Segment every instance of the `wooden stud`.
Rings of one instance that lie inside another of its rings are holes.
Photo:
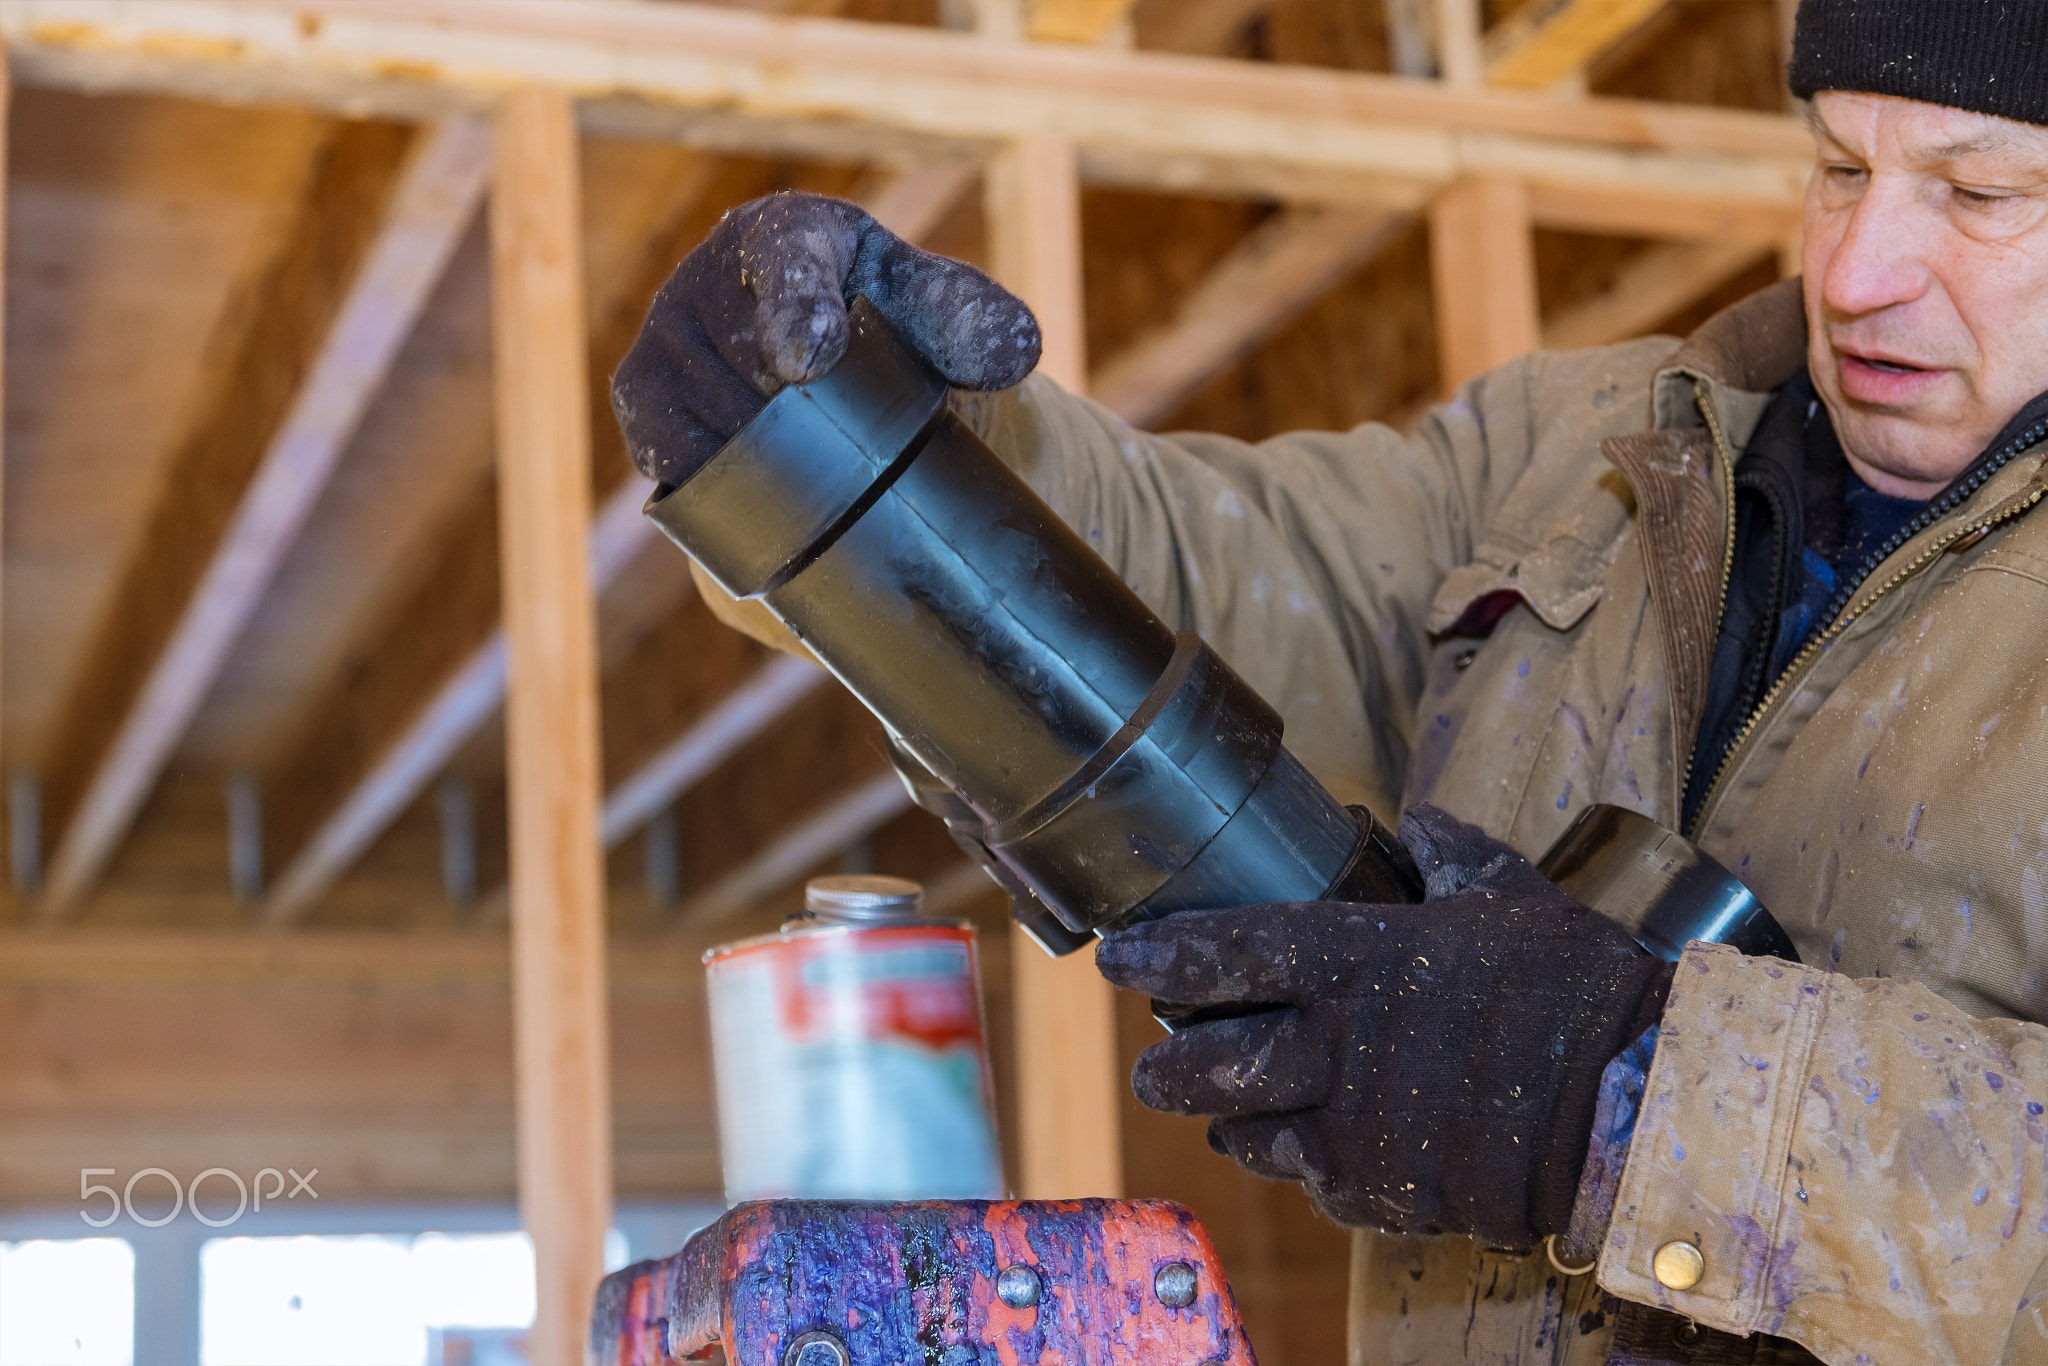
[[[611,1215],[611,1120],[605,985],[604,889],[597,826],[600,786],[594,612],[587,569],[590,490],[588,367],[574,107],[562,91],[527,88],[505,95],[496,118],[491,223],[496,433],[507,673],[506,703],[519,1186],[522,1219],[535,1244],[539,1299],[527,1354],[537,1361],[579,1361],[592,1294],[602,1274],[603,1243]]]
[[[1668,0],[1531,0],[1486,34],[1483,44],[1486,80],[1494,84],[1542,88],[1555,86],[1580,75],[1599,56],[1656,15]]]
[[[1454,90],[1469,91],[1481,85],[1484,78],[1479,0],[1435,0],[1435,23],[1438,74],[1445,85]]]
[[[1144,334],[1094,372],[1091,395],[1136,426],[1145,427],[1167,417],[1208,380],[1230,366],[1313,305],[1347,275],[1373,256],[1411,220],[1388,211],[1295,209],[1283,212],[1260,225],[1188,294],[1170,321]]]
[[[1447,396],[1466,380],[1536,349],[1541,341],[1533,247],[1526,191],[1518,181],[1500,177],[1471,177],[1440,194],[1430,207],[1431,253],[1441,388]]]
[[[472,119],[456,119],[421,136],[397,168],[398,143],[390,129],[344,130],[328,150],[289,244],[265,286],[266,307],[255,319],[211,414],[185,448],[164,503],[158,510],[74,695],[53,771],[53,816],[63,827],[38,914],[52,920],[71,913],[97,882],[260,602],[437,283],[480,198],[488,155],[487,129]]]
[[[1124,1083],[1117,1060],[1113,989],[1094,971],[1092,951],[1054,960],[1016,930],[1011,952],[1016,1024],[1020,1193],[1029,1198],[1114,1197],[1122,1193],[1119,1109]],[[1039,372],[1079,393],[1086,378],[1078,179],[1073,144],[1046,135],[1028,135],[1010,144],[993,159],[987,173],[987,218],[993,274],[1035,310],[1045,342]]]
[[[1029,1198],[1121,1197],[1123,1189],[1120,1106],[1127,1082],[1118,1063],[1114,989],[1097,973],[1092,947],[1055,959],[1014,925],[1011,934],[1011,987],[1017,1044],[1018,1150],[1016,1165],[1020,1195]]]
[[[1086,392],[1085,327],[1082,298],[1080,194],[1076,149],[1068,139],[1033,133],[1012,141],[990,160],[985,176],[990,259],[994,276],[1035,310],[1044,343],[1038,371],[1074,393]]]

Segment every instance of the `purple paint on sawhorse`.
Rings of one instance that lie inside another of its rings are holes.
[[[1189,1210],[1167,1201],[897,1203],[778,1201],[739,1205],[669,1258],[638,1263],[606,1278],[594,1305],[589,1348],[591,1366],[663,1366],[708,1358],[719,1348],[731,1366],[1195,1366],[1256,1366],[1233,1300],[1208,1237]]]

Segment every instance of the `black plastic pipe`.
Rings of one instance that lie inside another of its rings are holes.
[[[646,515],[735,598],[758,600],[885,724],[904,781],[1011,893],[1019,921],[1052,953],[1072,952],[1100,933],[1177,911],[1279,901],[1418,902],[1424,889],[1411,857],[1370,811],[1341,804],[1283,747],[1281,717],[1196,634],[1174,632],[949,409],[945,381],[862,299],[854,300],[845,358],[819,381],[786,388],[682,487],[657,487]],[[1638,814],[1604,804],[1588,809],[1538,866],[1567,892],[1631,930],[1649,953],[1673,961],[1692,938],[1798,960],[1789,938],[1744,885],[1687,841]]]
[[[983,845],[1059,922],[1035,927],[1050,951],[1071,951],[1095,933],[1185,909],[1328,898],[1382,902],[1421,900],[1421,880],[1405,851],[1370,813],[1341,804],[1283,747],[1281,718],[1203,640],[1168,628],[1062,520],[949,409],[945,381],[862,299],[854,300],[846,356],[820,381],[787,388],[685,485],[655,490],[647,515],[735,598],[756,598],[884,723],[895,745],[952,791],[981,825]]]

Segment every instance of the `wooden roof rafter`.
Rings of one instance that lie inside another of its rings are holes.
[[[503,703],[507,679],[498,597],[489,570],[498,534],[493,508],[481,504],[465,509],[442,537],[443,560],[396,615],[391,648],[378,652],[367,677],[341,680],[331,709],[358,708],[359,725],[318,726],[280,768],[278,836],[285,862],[262,907],[265,920],[278,925],[300,921],[434,779]],[[608,794],[603,818],[604,845],[612,848],[727,756],[781,717],[814,687],[818,678],[772,666],[680,734]],[[948,163],[904,167],[876,178],[867,204],[876,215],[912,237],[924,235],[972,184],[976,173]],[[586,548],[592,593],[602,594],[657,535],[640,513],[651,484],[635,474],[614,483],[593,516]],[[687,244],[671,231],[655,233],[626,287],[605,295],[591,345],[592,382],[601,389],[608,366],[638,331],[644,303]],[[690,196],[707,188],[706,176],[689,177]]]
[[[416,138],[390,179],[389,202],[379,222],[345,226],[365,186],[381,182],[390,139],[371,128],[355,139],[361,148],[331,148],[301,215],[323,226],[291,243],[268,283],[275,306],[251,320],[238,362],[225,374],[211,415],[190,440],[170,493],[179,503],[161,510],[126,573],[130,587],[116,598],[67,717],[49,784],[64,823],[37,913],[46,921],[68,917],[91,891],[179,742],[315,503],[476,211],[486,178],[489,133],[473,118],[455,115]],[[321,276],[332,274],[335,254],[356,258],[351,277],[331,312],[323,311]],[[272,399],[281,381],[292,385],[288,404]],[[255,428],[276,411],[274,427]],[[240,491],[222,504],[221,489]]]
[[[1242,247],[1174,319],[1095,372],[1102,398],[1141,421],[1163,415],[1173,403],[1300,311],[1455,177],[1512,167],[1535,222],[1583,228],[1590,212],[1605,230],[1687,238],[1730,229],[1747,242],[1782,241],[1805,169],[1805,135],[1780,116],[1651,104],[1470,91],[1346,72],[1025,43],[900,27],[605,0],[243,0],[19,0],[0,12],[0,30],[22,79],[100,90],[169,91],[283,100],[404,117],[485,108],[512,82],[541,82],[579,95],[585,127],[624,129],[721,147],[850,155],[907,168],[875,185],[878,212],[930,228],[976,179],[983,154],[1027,129],[1059,128],[1084,174],[1103,182],[1227,195],[1276,193],[1297,204]],[[287,865],[267,907],[277,921],[301,915],[448,760],[503,699],[504,667],[493,593],[473,595],[474,643],[411,705],[406,739],[350,778],[309,829],[303,812],[285,812]],[[590,574],[601,589],[646,542],[637,481],[627,481],[592,523]],[[60,849],[52,907],[70,906],[118,841],[123,821],[99,821],[86,855]],[[448,538],[449,554],[484,563],[495,526]],[[130,815],[157,769],[131,763],[124,775]],[[1250,290],[1262,305],[1250,319],[1219,328],[1220,313]],[[773,720],[773,706],[748,710],[748,730]],[[306,764],[286,764],[280,778],[304,778]],[[675,742],[694,755],[701,736]],[[313,770],[336,756],[315,751]]]
[[[0,14],[18,78],[35,83],[304,103],[407,119],[484,106],[515,83],[549,84],[577,94],[586,128],[736,150],[848,160],[978,158],[1010,137],[1047,132],[1073,140],[1084,178],[1132,187],[1416,209],[1433,191],[1466,173],[1511,173],[1557,187],[1624,189],[1697,204],[1719,200],[1787,211],[1797,205],[1808,160],[1807,134],[1786,116],[1655,103],[1472,90],[1369,74],[1048,43],[1001,42],[968,34],[826,19],[790,19],[682,4],[640,5],[614,0],[148,0],[14,0]]]
[[[1193,392],[1310,307],[1346,275],[1378,252],[1413,219],[1390,210],[1339,208],[1289,208],[1259,226],[1192,291],[1171,318],[1093,371],[1089,394],[1134,425],[1148,427],[1170,416]]]
[[[1541,88],[1581,77],[1595,59],[1661,12],[1669,0],[1532,0],[1486,33],[1481,43],[1486,79],[1493,84]]]

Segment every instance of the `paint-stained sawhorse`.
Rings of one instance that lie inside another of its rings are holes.
[[[1070,1201],[887,1203],[816,1201],[755,1202],[735,1207],[671,1258],[639,1262],[607,1277],[595,1299],[588,1350],[590,1366],[669,1366],[722,1353],[730,1366],[1140,1366],[1256,1366],[1233,1299],[1207,1234],[1189,1211],[1168,1201]]]

